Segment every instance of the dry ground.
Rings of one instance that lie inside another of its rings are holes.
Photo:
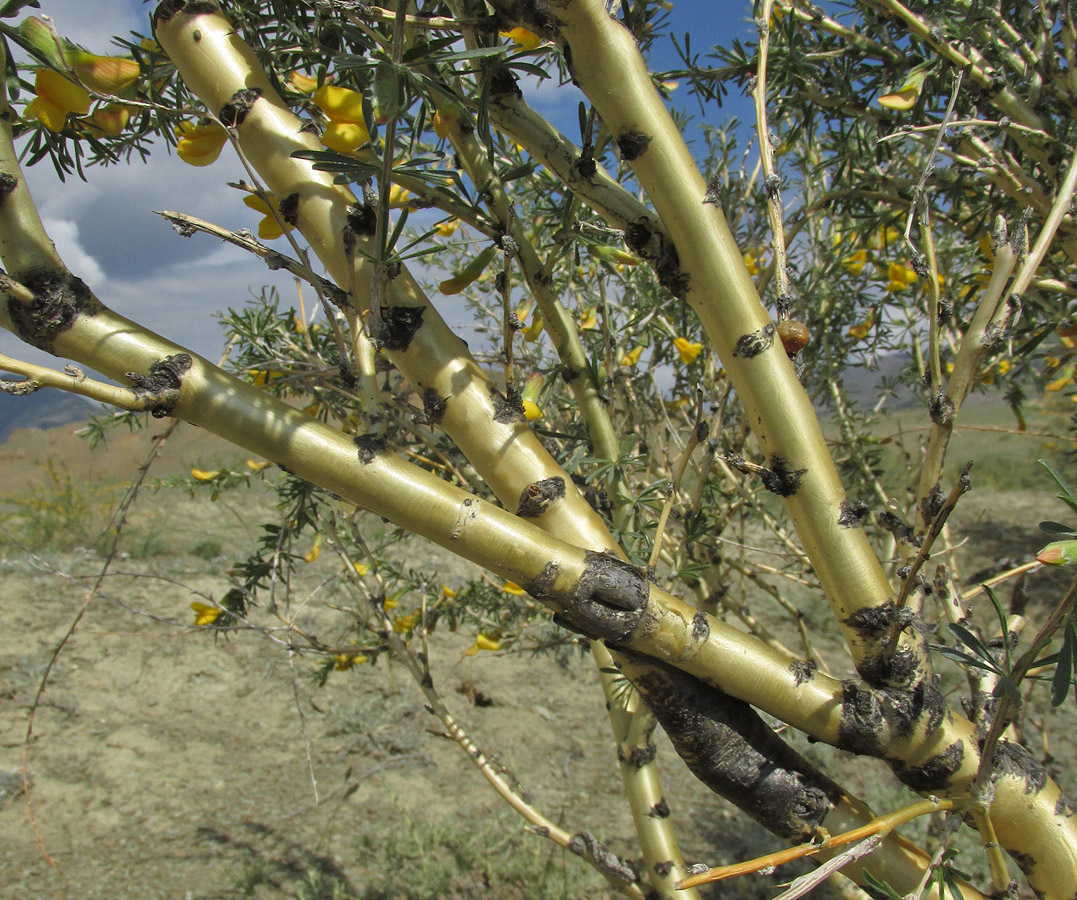
[[[292,657],[268,640],[243,634],[222,641],[191,627],[190,588],[221,596],[228,551],[253,535],[268,498],[242,488],[209,505],[173,488],[141,498],[113,572],[57,661],[39,708],[27,759],[36,832],[29,821],[20,772],[28,710],[51,654],[69,627],[102,560],[91,550],[5,547],[1,562],[3,625],[0,638],[0,897],[10,900],[297,898],[598,898],[607,894],[602,880],[539,838],[524,834],[458,747],[436,734],[438,722],[423,712],[420,695],[404,669],[387,663],[332,675],[324,689],[312,684],[310,660]],[[518,777],[538,808],[570,830],[590,829],[620,853],[632,855],[632,823],[623,802],[600,692],[589,657],[463,655],[474,635],[437,633],[432,647],[435,684],[477,740]],[[119,484],[146,451],[145,436],[114,436],[106,454],[89,456],[67,430],[19,433],[0,452],[8,498],[47,495],[50,481],[37,465],[43,446],[64,461],[92,514],[103,501],[94,486]],[[715,864],[777,848],[777,842],[697,785],[663,740],[660,745],[668,798],[681,824],[686,857]],[[1039,518],[1066,514],[1050,493],[1014,494],[975,491],[959,508],[954,531],[972,538],[962,562],[965,573],[1034,551],[1043,542],[1034,529]],[[801,743],[801,749],[878,806],[902,802],[877,765]],[[158,475],[236,460],[226,447],[191,429],[167,446]],[[1074,757],[1073,730],[1050,725],[1049,752],[1068,766]],[[779,878],[754,877],[721,896],[772,897]],[[462,564],[436,551],[423,549],[442,582],[463,577]],[[299,587],[300,599],[323,581],[326,573],[311,565]],[[332,628],[323,610],[300,616],[310,630]],[[1043,579],[1032,582],[1045,604],[1054,596]],[[1043,744],[1030,726],[1033,751]]]

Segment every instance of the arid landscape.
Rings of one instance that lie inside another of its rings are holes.
[[[193,590],[218,597],[228,588],[223,572],[256,532],[272,500],[262,488],[237,488],[211,504],[179,487],[155,487],[151,482],[201,467],[242,464],[242,456],[187,426],[168,442],[133,510],[108,577],[54,663],[27,746],[27,717],[46,667],[79,612],[103,564],[96,538],[107,525],[110,506],[149,448],[148,434],[117,431],[93,454],[70,427],[19,431],[0,449],[5,529],[2,547],[3,619],[0,648],[0,895],[9,900],[296,898],[594,898],[611,895],[602,878],[546,840],[528,833],[424,708],[420,693],[403,667],[388,662],[331,674],[324,688],[313,683],[314,660],[292,655],[265,636],[241,633],[218,639],[193,625]],[[618,852],[631,855],[634,841],[592,662],[580,651],[553,657],[495,652],[465,657],[474,635],[437,631],[431,643],[434,684],[480,745],[513,774],[541,812],[570,831],[589,830]],[[959,505],[953,528],[966,580],[1007,560],[1026,560],[1043,543],[1035,522],[1065,512],[1045,483],[1039,492],[977,488]],[[778,848],[778,841],[697,784],[663,739],[659,741],[666,786],[687,859],[714,865]],[[868,763],[798,741],[800,749],[878,807],[901,803],[900,794]],[[1074,731],[1059,720],[1027,721],[1027,737],[1073,791]],[[292,603],[332,590],[331,560],[302,569]],[[742,879],[711,896],[769,897],[788,873]],[[444,584],[466,577],[466,565],[425,546],[426,564]],[[1057,594],[1058,580],[1035,574],[1029,582],[1033,617]],[[297,617],[306,630],[333,629],[335,621],[319,601]],[[773,627],[783,627],[763,598],[753,610]],[[24,748],[31,795],[28,809],[20,775]],[[921,840],[925,825],[917,822],[907,833]],[[956,667],[944,673],[959,690]]]

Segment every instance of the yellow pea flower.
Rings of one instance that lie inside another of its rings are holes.
[[[457,596],[457,592],[453,589],[446,585],[442,585],[441,591],[448,599],[453,599]]]
[[[759,269],[760,255],[754,250],[752,250],[742,256],[747,267],[749,274],[754,277],[759,275]]]
[[[345,671],[350,669],[367,661],[367,657],[363,654],[348,653],[334,654],[334,671]]]
[[[524,410],[524,416],[527,421],[533,421],[542,417],[543,415],[542,411],[536,403],[526,399],[522,401]]]
[[[499,638],[495,638],[482,633],[480,633],[477,637],[475,642],[466,650],[464,655],[469,657],[477,654],[479,650],[490,651],[495,651],[500,649],[501,643]]]
[[[265,460],[260,461],[252,459],[247,459],[246,464],[249,469],[255,472],[261,471],[273,464],[269,461]]]
[[[366,564],[355,562],[353,566],[356,572],[359,576],[363,576],[367,575],[370,571],[370,567]]]
[[[864,268],[867,261],[867,253],[866,249],[860,249],[851,256],[842,260],[843,267],[851,274],[855,276],[862,274]]]
[[[315,537],[315,541],[313,546],[309,552],[303,556],[304,561],[308,563],[313,563],[320,557],[320,548],[322,541],[322,537],[319,532]]]
[[[272,240],[280,237],[286,232],[292,230],[294,226],[286,222],[282,230],[278,216],[280,212],[278,202],[271,194],[268,198],[268,203],[260,197],[254,194],[248,194],[243,199],[244,205],[262,214],[263,218],[259,222],[257,234],[262,240]]]
[[[1011,361],[1007,360],[1001,360],[998,364],[998,370],[1000,374],[1005,375],[1012,369],[1012,365]]]
[[[140,41],[139,45],[141,49],[149,53],[163,54],[163,50],[156,41],[148,37],[144,37]]]
[[[681,360],[684,364],[688,365],[694,362],[702,352],[703,346],[701,342],[692,342],[683,337],[677,337],[674,341],[674,345],[677,350]]]
[[[888,227],[880,227],[876,233],[869,240],[869,246],[873,249],[884,249],[898,240],[901,236],[901,231],[893,226]]]
[[[95,109],[91,119],[93,126],[106,134],[115,136],[120,134],[125,129],[130,117],[130,111],[126,105],[110,103],[106,105],[99,106]]]
[[[918,277],[913,269],[901,263],[890,261],[887,274],[889,279],[886,290],[890,292],[898,292],[906,290],[911,284],[915,283]]]
[[[362,95],[355,91],[349,89],[327,84],[318,89],[313,96],[314,101],[328,118],[329,122],[322,136],[322,143],[330,149],[345,153],[350,153],[370,141],[362,111]]]
[[[920,94],[926,77],[927,72],[922,70],[910,73],[906,80],[896,92],[887,94],[878,98],[879,105],[895,111],[906,111],[912,108]]]
[[[442,237],[448,237],[452,235],[459,229],[460,223],[458,219],[453,218],[441,223],[437,224],[434,229],[437,234]]]
[[[121,94],[137,80],[140,73],[139,65],[133,59],[97,55],[75,48],[67,50],[72,63],[72,68],[82,84],[98,94],[113,95]]]
[[[628,367],[633,367],[638,363],[644,348],[643,345],[638,345],[623,355],[621,365]]]
[[[509,581],[505,581],[502,586],[502,590],[506,593],[516,596],[521,596],[527,593],[524,589],[514,582]]]
[[[851,337],[858,339],[865,339],[870,333],[874,325],[875,317],[875,312],[873,308],[869,313],[867,318],[862,322],[854,325],[849,328],[847,334]]]
[[[85,89],[64,77],[52,69],[39,68],[35,77],[35,99],[28,104],[24,111],[24,116],[38,119],[45,127],[54,132],[61,132],[65,126],[68,114],[85,115],[90,109],[90,96]]]
[[[533,50],[540,46],[543,42],[542,38],[530,31],[522,27],[517,27],[510,30],[499,32],[500,36],[510,39],[514,42],[517,47],[526,50]]]
[[[177,155],[185,162],[194,166],[207,166],[217,159],[228,137],[227,132],[220,126],[212,122],[200,124],[185,120],[175,127],[175,134],[178,139],[177,146]]]
[[[290,88],[298,93],[309,95],[314,93],[318,87],[317,79],[306,75],[297,70],[293,70],[290,76],[288,84]]]
[[[196,480],[205,482],[212,480],[220,474],[220,470],[207,471],[196,468],[191,468],[191,474]]]
[[[459,118],[459,109],[454,106],[447,105],[436,110],[432,120],[432,125],[436,135],[440,139],[446,139]]]
[[[393,631],[400,634],[407,634],[411,632],[419,622],[421,618],[421,611],[417,610],[408,614],[399,616],[394,619],[392,625]]]
[[[194,625],[199,626],[206,626],[211,625],[223,614],[224,610],[215,606],[210,606],[200,602],[196,601],[190,604],[190,608],[195,612],[196,616]]]
[[[598,324],[596,310],[593,306],[584,310],[581,315],[580,326],[580,330],[597,330]]]
[[[409,190],[394,182],[390,190],[389,199],[389,204],[391,208],[403,208],[408,206],[411,201],[411,194]]]

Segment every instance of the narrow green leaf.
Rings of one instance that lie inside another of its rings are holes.
[[[1062,491],[1056,496],[1077,512],[1077,498],[1058,472],[1045,460],[1039,459],[1038,461],[1050,474]]]
[[[1052,679],[1051,700],[1052,706],[1059,707],[1066,700],[1074,674],[1074,660],[1077,641],[1077,635],[1074,630],[1074,626],[1071,622],[1064,631],[1062,646],[1058,655],[1058,660]]]
[[[970,630],[961,625],[950,623],[947,627],[957,640],[969,648],[978,656],[987,662],[992,668],[997,670],[997,665],[992,654],[980,640],[977,636],[973,634]]]
[[[991,587],[986,584],[981,584],[982,589],[989,598],[994,608],[999,621],[1004,643],[1004,649],[1006,660],[1006,671],[1011,670],[1012,666],[1010,654],[1010,635],[1007,622],[1007,616],[997,596]]]

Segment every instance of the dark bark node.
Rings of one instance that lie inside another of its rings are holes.
[[[357,236],[364,237],[371,237],[376,234],[377,226],[377,213],[372,205],[355,203],[349,209],[347,215],[347,229]]]
[[[798,489],[803,477],[807,473],[807,468],[794,469],[789,466],[788,460],[783,457],[775,455],[769,459],[769,473],[764,471],[761,475],[764,486],[770,491],[780,496],[785,497],[794,495]]]
[[[23,341],[49,353],[54,353],[53,345],[57,337],[72,326],[80,315],[95,313],[102,307],[82,280],[70,274],[49,269],[22,273],[13,273],[35,296],[30,304],[11,302],[7,306],[14,330]]]
[[[237,91],[220,109],[219,117],[223,125],[227,127],[237,127],[241,125],[257,100],[262,96],[261,88],[245,88]]]
[[[521,494],[516,515],[525,518],[532,518],[541,515],[555,502],[565,497],[566,489],[564,479],[558,475],[528,485]]]
[[[648,816],[655,818],[666,818],[670,816],[671,812],[670,808],[664,797],[654,804],[648,812]]]
[[[362,464],[366,465],[372,462],[377,454],[387,449],[388,443],[386,437],[380,434],[366,434],[356,436],[353,441],[357,448],[358,452],[358,458]]]
[[[300,197],[299,192],[294,192],[280,200],[278,206],[283,220],[288,224],[294,227],[298,224],[298,212]]]
[[[995,752],[995,776],[1003,775],[1024,780],[1024,794],[1036,794],[1045,786],[1048,776],[1043,766],[1023,747],[1008,741],[1000,741]]]
[[[9,195],[15,190],[18,185],[19,181],[18,177],[8,172],[0,172],[0,205],[2,205]]]
[[[951,777],[961,768],[964,754],[964,745],[958,741],[948,746],[945,750],[929,759],[921,766],[907,766],[899,762],[891,762],[891,767],[897,777],[905,784],[918,792],[929,793],[945,789],[949,784]]]
[[[842,791],[817,771],[777,736],[748,704],[732,698],[667,664],[623,650],[626,656],[642,666],[634,681],[690,770],[712,790],[736,804],[771,831],[788,840],[797,842],[811,839]]]
[[[631,131],[618,136],[617,143],[623,161],[632,161],[643,155],[646,151],[652,139],[649,135],[639,131]]]
[[[774,324],[767,324],[761,330],[743,335],[737,340],[733,353],[734,357],[752,358],[761,354],[770,348],[773,344],[776,331]]]
[[[159,402],[151,408],[151,414],[156,418],[162,418],[170,415],[179,399],[183,375],[191,368],[193,361],[189,354],[181,353],[168,356],[151,364],[147,376],[129,372],[125,375],[132,380],[134,393],[140,398],[150,395],[159,398]]]
[[[870,508],[866,502],[862,501],[854,501],[847,499],[841,504],[838,520],[839,525],[849,528],[861,527],[869,514]]]
[[[219,4],[214,0],[162,0],[153,13],[153,23],[154,31],[163,22],[168,22],[178,13],[183,12],[189,15],[208,14],[219,12]]]
[[[395,306],[382,305],[381,309],[382,327],[377,337],[379,345],[384,349],[391,351],[406,351],[422,324],[425,307]]]
[[[494,411],[493,421],[503,424],[511,424],[517,422],[525,421],[523,402],[519,391],[515,387],[510,386],[505,396],[491,386],[491,394]]]
[[[552,593],[552,578],[545,591],[537,582],[528,587],[529,593],[541,601],[549,601],[561,608],[554,620],[559,624],[593,639],[601,639],[615,644],[626,640],[637,627],[645,611],[649,590],[645,576],[620,558],[604,553],[588,552],[583,573],[570,593],[558,595]]]
[[[434,388],[429,387],[424,389],[422,396],[423,408],[422,419],[424,423],[435,425],[440,424],[446,410],[448,398],[441,397]]]
[[[816,670],[816,666],[813,662],[807,661],[795,660],[790,663],[789,668],[793,675],[796,685],[801,685],[811,680],[814,676]]]

